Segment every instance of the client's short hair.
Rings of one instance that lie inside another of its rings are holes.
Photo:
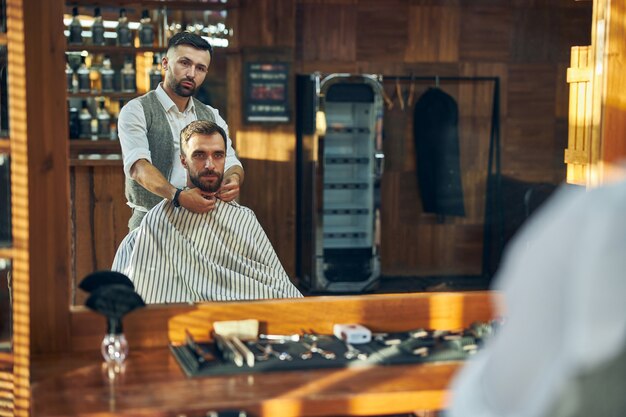
[[[214,122],[202,120],[198,120],[190,123],[180,132],[180,149],[181,155],[185,155],[185,150],[189,141],[194,134],[211,135],[219,133],[224,141],[225,151],[227,147],[227,143],[226,134],[223,128],[222,128]]]

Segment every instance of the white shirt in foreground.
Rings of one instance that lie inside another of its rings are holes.
[[[499,334],[461,371],[453,385],[450,417],[543,417],[548,413],[573,377],[616,357],[626,344],[626,182],[593,190],[587,193],[581,190],[562,190],[530,222],[511,245],[496,281],[496,288],[504,292],[507,319]]]
[[[175,208],[168,200],[164,200],[146,214],[140,226],[131,232],[122,242],[115,257],[112,270],[127,274],[146,303],[168,303],[228,300],[243,300],[302,297],[285,272],[268,238],[251,210],[236,203],[227,203],[217,200],[215,210],[201,214],[192,213],[181,207]]]

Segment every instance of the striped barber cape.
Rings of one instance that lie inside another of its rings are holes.
[[[228,203],[217,200],[215,210],[202,214],[193,213],[181,207],[176,209],[168,200],[164,200],[146,214],[140,226],[126,236],[118,249],[111,269],[126,274],[133,282],[137,291],[147,303],[166,303],[284,298],[302,297],[285,272],[270,242],[252,210],[233,202]]]

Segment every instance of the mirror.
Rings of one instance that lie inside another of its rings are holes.
[[[565,177],[563,154],[567,141],[568,86],[565,79],[571,45],[589,45],[592,2],[562,2],[557,5],[538,5],[534,2],[497,5],[484,1],[434,7],[417,4],[319,4],[296,2],[293,18],[283,20],[286,38],[260,38],[254,27],[240,27],[235,36],[240,47],[265,45],[293,47],[292,75],[337,72],[382,74],[385,94],[394,107],[386,103],[383,115],[383,148],[385,155],[385,170],[381,184],[381,291],[422,291],[432,288],[455,290],[486,288],[499,261],[499,250],[531,213]],[[240,106],[242,59],[241,50],[229,55],[218,51],[205,86],[211,101],[227,119],[247,175],[241,193],[241,203],[253,209],[265,229],[290,277],[297,271],[295,178],[297,153],[295,115],[298,109],[294,104],[289,124],[263,125],[242,123]],[[413,106],[428,88],[436,87],[436,79],[411,81],[411,75],[439,76],[439,87],[458,103],[459,151],[465,216],[439,216],[424,212],[418,182],[413,129]],[[78,278],[93,270],[107,268],[125,231],[126,213],[121,166],[94,165],[73,165],[74,269]],[[497,77],[500,81],[499,107],[501,179],[489,185],[488,174],[493,108],[494,84],[489,82],[453,82],[445,77]],[[245,23],[254,11],[243,5],[237,9],[238,19]],[[499,202],[486,202],[488,186],[498,190]],[[491,213],[494,227],[485,233],[484,218]],[[82,304],[78,292],[74,298],[76,304]]]

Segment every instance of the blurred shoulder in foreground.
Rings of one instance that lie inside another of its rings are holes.
[[[626,384],[626,233],[626,181],[588,191],[563,188],[531,219],[508,248],[501,268],[494,282],[494,289],[503,291],[506,321],[500,332],[459,374],[453,384],[452,402],[448,416],[496,417],[589,416],[626,416],[626,400],[622,392]]]

